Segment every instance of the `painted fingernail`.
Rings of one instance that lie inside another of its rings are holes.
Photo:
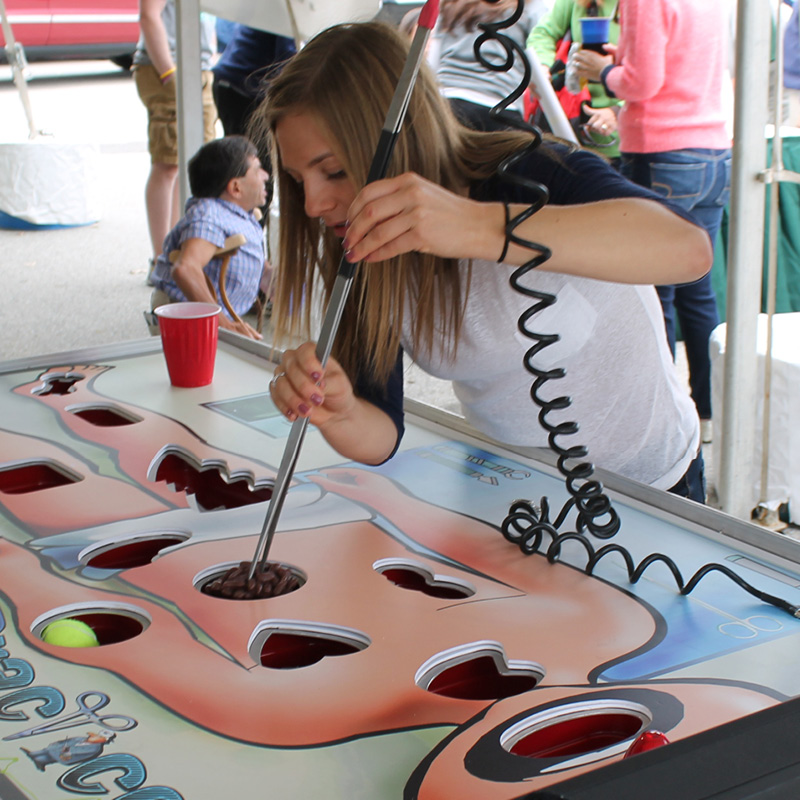
[[[298,412],[302,415],[307,415],[310,411],[310,407],[304,403],[301,403],[298,407]]]
[[[289,410],[286,414],[287,419],[291,422],[295,420],[297,415],[296,414],[293,410]]]
[[[316,394],[313,394],[310,399],[313,404],[319,406],[323,403],[323,399],[320,395]]]
[[[320,380],[322,376],[320,372],[315,371],[311,373],[311,375],[312,379],[316,382],[320,381]]]
[[[344,225],[346,229],[350,227],[351,223],[349,220],[346,220],[344,224]]]
[[[353,261],[353,253],[352,249],[346,249],[344,253],[345,257],[348,261]]]

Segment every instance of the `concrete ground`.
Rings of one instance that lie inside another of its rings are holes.
[[[91,225],[60,230],[20,231],[0,229],[0,273],[4,290],[0,295],[0,314],[4,322],[0,336],[0,358],[6,359],[143,337],[146,333],[141,313],[151,293],[144,281],[149,249],[142,197],[149,163],[145,142],[146,118],[131,77],[106,61],[31,65],[30,97],[35,127],[53,134],[38,140],[92,145],[97,148],[95,178],[91,191],[100,200],[102,219]],[[8,66],[0,66],[0,145],[26,141],[27,121]],[[49,186],[36,187],[46,197]]]
[[[0,228],[0,278],[4,290],[0,294],[0,361],[144,338],[148,335],[141,313],[148,306],[151,291],[144,281],[150,252],[144,208],[144,187],[150,165],[146,145],[146,116],[130,76],[107,62],[68,62],[60,64],[32,64],[29,91],[36,127],[52,133],[54,141],[90,143],[97,148],[94,190],[101,201],[102,217],[88,226],[53,230],[19,231]],[[8,67],[0,65],[0,144],[26,141],[27,121]],[[460,410],[449,383],[437,380],[410,365],[406,374],[406,390],[411,397],[455,413]],[[684,378],[688,375],[684,355],[679,352],[678,367]],[[706,446],[706,464],[709,469],[712,457]]]

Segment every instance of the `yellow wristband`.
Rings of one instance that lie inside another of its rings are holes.
[[[174,65],[173,67],[169,69],[159,76],[162,83],[171,75],[176,72],[176,68]]]

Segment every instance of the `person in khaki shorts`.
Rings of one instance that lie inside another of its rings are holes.
[[[161,251],[166,234],[177,222],[181,214],[179,198],[176,81],[176,17],[175,0],[139,0],[140,39],[134,57],[134,75],[138,93],[148,112],[148,145],[151,158],[151,167],[145,190],[146,212],[153,253],[148,274],[148,283],[154,260]],[[203,93],[204,142],[215,138],[216,109],[213,101],[211,68],[213,32],[212,20],[201,19],[201,61]]]

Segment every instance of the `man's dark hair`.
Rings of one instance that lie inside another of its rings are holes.
[[[210,141],[201,147],[188,163],[188,175],[191,192],[194,197],[215,198],[220,196],[233,178],[244,176],[250,165],[250,159],[257,155],[257,150],[251,141],[244,136],[233,135]]]

